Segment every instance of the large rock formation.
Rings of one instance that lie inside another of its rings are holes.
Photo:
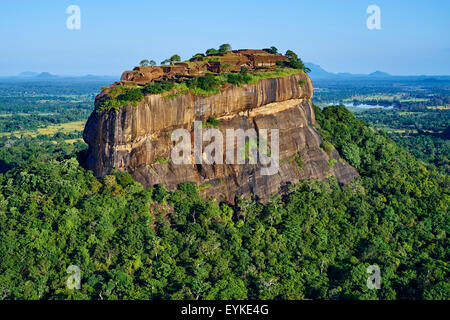
[[[145,186],[160,184],[172,189],[183,181],[192,181],[202,186],[201,190],[204,196],[232,202],[237,195],[249,196],[253,195],[264,202],[271,193],[282,192],[283,188],[289,184],[294,184],[302,179],[313,178],[323,179],[334,175],[341,184],[345,184],[358,175],[355,169],[343,161],[336,150],[326,152],[321,148],[322,140],[315,128],[316,122],[311,102],[313,87],[311,80],[304,72],[288,76],[261,80],[254,84],[245,84],[240,86],[227,84],[217,94],[209,96],[197,96],[189,92],[178,96],[168,96],[164,94],[146,95],[144,99],[135,106],[125,106],[116,111],[112,110],[99,112],[94,111],[87,122],[83,136],[89,147],[87,167],[93,170],[96,176],[106,175],[114,168],[128,172]],[[190,131],[193,136],[195,120],[204,121],[212,117],[218,120],[217,128],[226,136],[226,129],[274,129],[279,129],[279,172],[272,175],[261,175],[261,164],[211,164],[174,164],[171,160],[171,151],[175,143],[171,139],[171,134],[175,129],[184,128]]]

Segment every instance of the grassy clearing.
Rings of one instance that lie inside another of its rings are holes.
[[[291,75],[303,73],[303,71],[298,69],[290,68],[277,68],[272,71],[264,72],[260,72],[250,73],[253,79],[250,83],[256,83],[260,80],[282,77],[293,76]]]
[[[83,142],[83,139],[82,138],[79,138],[75,139],[68,139],[64,140],[64,142],[72,144],[78,142],[78,141]]]
[[[40,128],[35,130],[21,130],[12,132],[8,132],[0,133],[0,136],[6,136],[13,135],[17,137],[24,135],[28,135],[34,137],[38,135],[53,135],[59,132],[67,133],[71,133],[75,131],[83,131],[85,125],[85,121],[73,121],[75,122],[70,122],[62,124],[50,125],[44,128]]]
[[[450,108],[450,106],[428,106],[425,108],[429,109],[434,110],[449,110]]]
[[[240,74],[234,73],[226,73],[218,75],[213,76],[217,83],[217,87],[211,87],[206,89],[196,86],[192,86],[185,82],[179,83],[175,83],[174,90],[164,97],[168,98],[172,98],[184,94],[191,92],[195,95],[204,96],[208,96],[213,95],[219,93],[224,84],[228,83],[240,85],[243,84],[255,84],[262,80],[274,78],[284,77],[291,76],[295,74],[299,74],[303,72],[302,70],[291,68],[287,68],[277,68],[273,70],[264,72],[260,71],[256,71],[245,73],[248,77],[245,82],[239,83],[234,83],[230,82],[229,76],[231,75],[235,76]]]

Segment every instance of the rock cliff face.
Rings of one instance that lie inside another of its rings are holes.
[[[86,165],[98,176],[106,175],[114,168],[128,172],[138,181],[148,187],[161,183],[170,189],[176,188],[179,183],[186,181],[192,181],[202,186],[201,191],[205,197],[213,197],[218,200],[233,202],[237,195],[249,196],[253,195],[264,202],[273,193],[282,192],[286,186],[308,178],[325,179],[333,174],[342,185],[359,175],[355,169],[343,161],[336,150],[325,152],[321,147],[322,140],[315,128],[316,122],[311,102],[313,85],[309,77],[303,72],[291,76],[261,80],[254,84],[235,85],[227,84],[217,94],[210,96],[196,96],[190,93],[172,97],[161,94],[148,95],[136,106],[125,106],[116,111],[93,112],[86,125],[83,136],[89,147],[89,153]],[[260,164],[211,164],[174,164],[171,160],[171,151],[176,143],[171,140],[171,134],[176,129],[185,128],[194,136],[194,121],[205,121],[213,117],[219,121],[217,127],[226,137],[226,129],[262,129],[279,129],[279,172],[272,175],[261,175]]]

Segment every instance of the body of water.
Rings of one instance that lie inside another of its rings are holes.
[[[388,106],[376,105],[361,104],[355,105],[352,103],[344,103],[344,104],[347,108],[351,108],[368,109],[379,108],[392,109],[393,107],[393,105]]]

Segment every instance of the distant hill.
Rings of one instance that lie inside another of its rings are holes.
[[[450,81],[450,75],[437,75],[433,76],[425,75],[400,76],[392,75],[388,73],[378,70],[373,72],[369,74],[354,74],[346,72],[338,73],[333,73],[329,72],[324,69],[319,65],[312,63],[307,62],[305,65],[312,70],[309,75],[312,80],[386,80],[421,81],[427,81],[431,82],[434,81],[438,82],[443,81]]]
[[[311,69],[309,75],[312,80],[390,80],[425,81],[439,83],[443,81],[450,81],[450,75],[431,75],[398,76],[389,74],[389,73],[378,70],[368,74],[356,74],[345,72],[335,73],[329,72],[317,64],[308,62],[304,64]],[[82,76],[66,75],[56,75],[49,72],[40,72],[26,71],[20,73],[16,76],[0,77],[0,80],[5,81],[60,81],[64,80],[79,81],[118,81],[121,76],[111,76],[87,74]]]
[[[391,77],[391,75],[385,72],[380,71],[376,71],[374,72],[369,74],[368,76],[371,77],[379,77],[377,78],[386,77]]]
[[[57,75],[47,72],[36,72],[26,71],[20,73],[16,76],[0,77],[0,80],[5,81],[18,81],[16,82],[24,81],[28,82],[33,81],[116,81],[120,79],[120,76],[112,76],[94,75],[90,74],[81,76],[65,75]]]
[[[25,71],[27,72],[23,72],[18,75],[18,77],[33,77],[38,75],[38,73],[37,72]]]
[[[328,72],[325,70],[319,65],[312,63],[306,63],[305,65],[309,68],[311,69],[310,76],[312,77],[316,77],[320,78],[325,77],[323,78],[336,76],[335,74]]]
[[[379,78],[377,79],[393,77],[391,75],[385,72],[380,71],[376,71],[372,73],[368,74],[354,74],[346,72],[338,73],[333,73],[329,72],[324,69],[319,65],[312,63],[305,63],[306,66],[311,69],[310,76],[313,80],[316,79],[334,79],[338,80],[339,79],[361,79],[363,78],[372,79]]]
[[[51,79],[58,78],[58,76],[51,74],[48,72],[43,72],[35,76],[36,78],[45,79]]]

